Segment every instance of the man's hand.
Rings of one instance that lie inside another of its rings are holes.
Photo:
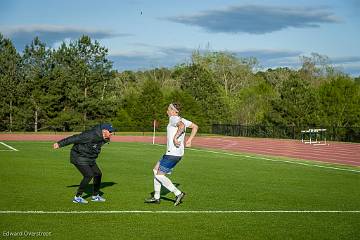
[[[186,147],[191,147],[193,138],[194,138],[198,130],[198,126],[196,124],[192,123],[189,128],[193,129],[192,130],[190,136],[187,140],[185,144]]]
[[[58,143],[54,143],[53,146],[54,149],[58,149],[59,148],[59,144]]]

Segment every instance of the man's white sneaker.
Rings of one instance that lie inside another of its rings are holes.
[[[76,195],[73,200],[74,204],[75,203],[87,204],[89,202],[80,196],[77,197]]]
[[[107,200],[99,195],[95,195],[97,196],[92,196],[92,197],[91,201],[96,202],[104,202]]]

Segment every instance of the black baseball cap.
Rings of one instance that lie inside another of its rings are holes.
[[[101,129],[105,129],[109,131],[109,132],[113,132],[117,130],[114,128],[113,127],[110,123],[104,123],[102,124],[101,125]]]

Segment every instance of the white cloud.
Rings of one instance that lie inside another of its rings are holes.
[[[67,39],[76,39],[82,36],[82,35],[86,35],[94,39],[104,39],[118,37],[129,36],[129,34],[121,34],[115,33],[110,30],[96,29],[76,27],[70,26],[48,25],[22,25],[24,26],[0,27],[0,32],[2,32],[4,36],[10,38],[18,50],[19,49],[23,49],[26,45],[30,44],[33,39],[38,36],[42,42],[46,43],[48,46],[52,46]]]
[[[326,8],[304,7],[280,7],[256,5],[247,5],[243,6],[236,6],[221,10],[214,10],[202,12],[196,15],[187,15],[165,18],[167,20],[188,25],[198,26],[210,32],[235,33],[263,34],[281,30],[289,27],[298,28],[313,28],[318,27],[322,24],[327,23],[339,23],[340,21],[335,15]]]

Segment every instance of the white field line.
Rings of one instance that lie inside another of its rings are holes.
[[[99,211],[0,211],[0,214],[137,214],[141,213],[148,214],[238,214],[244,213],[244,214],[248,213],[252,214],[253,213],[293,213],[297,214],[318,213],[360,213],[360,210],[192,210],[186,211],[188,210],[178,211],[161,211],[139,210],[110,210],[108,211],[104,210]]]
[[[0,142],[0,144],[1,144],[10,149],[12,150],[0,150],[1,151],[19,151],[13,147],[6,144],[2,142]]]
[[[198,149],[191,148],[187,148],[187,150],[198,151],[202,152],[206,152],[216,154],[221,154],[230,156],[241,157],[249,158],[260,159],[265,161],[278,162],[293,164],[306,166],[310,167],[314,167],[328,169],[336,170],[341,171],[351,172],[360,173],[360,170],[350,169],[346,168],[342,168],[330,166],[315,164],[308,163],[304,162],[291,161],[289,160],[273,159],[257,156],[242,155],[238,154],[223,152],[219,152],[210,150]],[[157,144],[153,144],[159,146],[163,146],[165,145]]]

